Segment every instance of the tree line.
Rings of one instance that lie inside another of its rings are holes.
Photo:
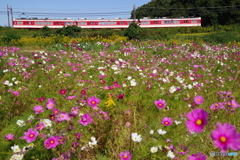
[[[240,0],[151,0],[149,3],[145,4],[140,7],[138,7],[135,11],[133,10],[131,14],[131,18],[137,17],[135,18],[140,19],[144,17],[149,17],[153,18],[166,17],[174,18],[181,17],[201,17],[202,19],[202,26],[220,25],[224,25],[240,23]]]

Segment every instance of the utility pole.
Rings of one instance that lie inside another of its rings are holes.
[[[9,9],[7,4],[7,10],[8,22],[8,27],[10,27],[10,23],[9,14]]]
[[[11,27],[13,27],[13,19],[12,6],[10,8],[11,20]]]
[[[135,23],[136,20],[136,5],[134,5],[133,8],[133,17]]]

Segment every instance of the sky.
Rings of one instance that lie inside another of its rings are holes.
[[[0,0],[0,26],[8,26],[7,6],[12,8],[13,19],[20,18],[34,18],[32,17],[41,18],[61,18],[59,19],[67,18],[71,18],[75,20],[79,18],[97,19],[100,18],[110,19],[119,18],[130,18],[131,11],[132,11],[135,5],[136,9],[141,6],[150,2],[152,0]],[[11,21],[11,16],[9,18]]]

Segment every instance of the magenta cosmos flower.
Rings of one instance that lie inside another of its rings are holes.
[[[164,126],[168,126],[172,125],[173,122],[171,118],[167,117],[164,117],[161,122]]]
[[[12,134],[7,134],[5,137],[5,139],[10,141],[14,140],[14,135]]]
[[[202,131],[204,127],[208,122],[208,114],[205,110],[201,109],[195,109],[193,110],[186,115],[188,119],[188,122],[187,120],[186,125],[189,131],[197,133],[203,132]]]
[[[61,89],[60,91],[59,89],[59,94],[63,94],[62,95],[66,94],[67,90],[65,89]]]
[[[23,138],[27,141],[25,142],[29,143],[36,140],[37,137],[39,133],[38,131],[32,129],[28,129],[28,130],[29,131],[24,133],[25,136]]]
[[[203,102],[204,104],[204,100],[203,96],[199,95],[198,95],[194,97],[194,102],[198,105],[202,104]]]
[[[49,149],[54,148],[59,144],[58,139],[57,137],[53,136],[50,137],[44,141],[44,144],[45,148]]]
[[[160,109],[164,108],[166,105],[166,104],[165,100],[159,99],[160,100],[155,100],[154,103],[156,106],[157,107]]]
[[[94,97],[89,97],[87,101],[88,105],[93,106],[98,106],[96,105],[100,103],[100,99],[96,98],[98,97],[92,96]]]
[[[192,154],[189,156],[188,156],[187,160],[206,160],[207,158],[207,156],[202,154],[201,152],[198,152],[198,154]]]
[[[35,114],[38,114],[44,112],[43,107],[39,105],[36,105],[33,109],[35,112]]]
[[[131,160],[132,156],[130,152],[131,151],[126,151],[124,152],[120,152],[119,155],[120,159],[123,160]]]
[[[89,125],[87,124],[93,123],[92,118],[89,114],[84,114],[83,116],[82,114],[80,121],[79,119],[79,123],[83,125],[84,126]]]
[[[211,136],[211,137],[214,142],[215,146],[219,148],[224,152],[225,152],[230,148],[234,150],[240,150],[240,135],[237,131],[235,127],[235,126],[232,125],[228,123],[224,123],[222,126],[222,124],[218,122],[216,130],[213,130]]]

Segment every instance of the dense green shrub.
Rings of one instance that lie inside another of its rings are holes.
[[[2,40],[4,44],[9,44],[12,40],[16,40],[21,38],[21,36],[17,34],[9,32],[10,33],[8,33],[4,36],[3,36]]]
[[[126,36],[130,39],[140,39],[141,37],[141,27],[135,23],[131,23],[127,29],[125,33],[125,37]]]
[[[68,27],[65,26],[62,28],[57,29],[56,33],[61,35],[68,36],[77,36],[80,31],[81,33],[81,27],[79,27],[74,25],[72,26],[66,26]]]

